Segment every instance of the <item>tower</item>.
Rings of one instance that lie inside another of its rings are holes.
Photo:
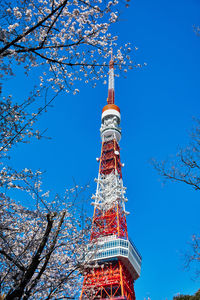
[[[122,170],[123,165],[120,159],[120,151],[119,142],[121,138],[121,128],[119,127],[121,119],[120,108],[115,104],[114,81],[114,62],[111,56],[109,67],[109,82],[107,104],[102,110],[101,125],[100,129],[102,142],[101,155],[97,160],[99,163],[99,168],[98,179],[96,179],[97,185],[96,194],[92,196],[94,208],[94,210],[90,241],[86,258],[89,262],[88,266],[85,271],[83,285],[80,300],[112,299],[121,300],[135,300],[134,285],[135,280],[140,276],[141,262],[141,257],[136,248],[128,237],[126,217],[129,213],[125,209],[125,203],[127,199],[124,194],[126,189],[123,185],[122,176]]]

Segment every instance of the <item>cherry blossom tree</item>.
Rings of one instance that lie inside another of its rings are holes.
[[[6,300],[10,299],[76,299],[77,294],[80,292],[81,284],[80,272],[84,271],[86,248],[88,240],[88,227],[89,223],[84,224],[85,218],[82,211],[77,208],[74,202],[80,189],[77,187],[65,192],[65,196],[61,198],[57,195],[54,200],[50,202],[46,200],[48,193],[41,194],[40,180],[35,181],[35,175],[39,175],[38,172],[34,174],[29,170],[24,170],[28,175],[14,180],[18,182],[18,188],[24,190],[37,198],[38,202],[36,209],[27,209],[1,192],[0,197],[0,286],[1,294]],[[8,181],[8,187],[11,188],[11,186]]]
[[[159,162],[155,160],[152,161],[154,167],[165,180],[169,180],[175,182],[184,183],[192,188],[196,191],[200,191],[200,120],[196,119],[195,127],[191,134],[191,141],[189,145],[185,148],[181,149],[177,154],[175,159]],[[190,243],[190,250],[185,256],[186,260],[185,264],[186,268],[192,267],[194,264],[195,270],[195,278],[200,276],[200,234],[194,234]]]
[[[22,107],[12,105],[9,99],[5,99],[3,103],[5,108],[2,112],[0,142],[1,147],[0,174],[0,294],[5,299],[76,299],[76,295],[80,290],[80,274],[88,264],[84,259],[87,249],[88,235],[90,222],[85,217],[82,207],[77,203],[79,194],[85,189],[77,186],[66,191],[64,197],[55,196],[54,198],[50,197],[49,192],[42,191],[42,172],[38,171],[34,172],[27,168],[20,170],[15,170],[7,165],[8,154],[14,144],[27,141],[28,138],[38,134],[38,132],[33,132],[30,122],[26,123],[27,116]],[[29,203],[28,207],[23,207],[15,198],[13,198],[13,190],[15,197],[18,191],[18,199],[23,199],[26,204]],[[9,142],[10,137],[13,138],[17,133],[17,137],[13,143]],[[25,131],[23,124],[24,120],[27,125]]]
[[[77,294],[80,290],[80,272],[84,272],[86,247],[88,241],[89,223],[77,202],[78,195],[84,188],[75,187],[67,191],[63,197],[53,197],[47,192],[42,191],[41,179],[42,173],[25,168],[21,170],[15,170],[9,166],[8,159],[17,143],[26,142],[33,137],[40,139],[44,134],[35,129],[34,125],[40,115],[44,112],[59,93],[63,92],[76,94],[79,90],[79,82],[91,83],[94,87],[98,79],[104,80],[108,67],[108,59],[110,48],[114,49],[114,61],[119,70],[126,71],[133,66],[130,56],[131,47],[128,43],[122,47],[117,37],[111,33],[110,27],[118,21],[120,7],[128,6],[128,1],[104,0],[6,0],[0,2],[0,75],[2,82],[0,93],[1,98],[0,103],[0,294],[3,299],[76,299]],[[4,91],[4,80],[9,80],[14,74],[17,68],[23,69],[26,76],[35,70],[38,77],[38,82],[24,99],[17,101],[11,89]],[[16,193],[19,199],[29,199],[32,204],[27,207],[16,200]],[[45,98],[45,105],[37,102],[41,96]],[[37,103],[37,109],[33,110],[30,105]],[[53,90],[54,94],[46,95],[49,89]]]
[[[82,206],[78,202],[78,196],[84,189],[76,185],[65,193],[64,197],[55,196],[54,198],[50,197],[49,192],[42,191],[42,172],[38,171],[33,172],[31,169],[25,168],[21,170],[15,170],[7,164],[10,152],[15,144],[28,141],[33,136],[40,138],[40,133],[33,130],[33,123],[37,120],[38,114],[29,114],[25,111],[26,103],[20,106],[12,104],[11,96],[1,101],[0,134],[0,225],[0,295],[5,299],[77,299],[76,296],[80,289],[80,275],[87,263],[84,258],[87,253],[87,246],[90,221],[85,218]],[[18,202],[15,198],[23,199],[25,204],[29,203],[28,208]],[[18,194],[18,197],[12,198]]]
[[[189,145],[185,148],[181,149],[176,155],[176,159],[172,160],[159,162],[153,161],[154,166],[159,173],[167,180],[175,181],[184,183],[190,186],[195,190],[200,191],[200,120],[196,120],[196,125],[191,135],[191,141]]]

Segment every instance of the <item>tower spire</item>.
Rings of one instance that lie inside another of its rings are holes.
[[[109,77],[108,94],[107,103],[110,104],[114,104],[115,100],[114,102],[114,68],[113,51],[111,47],[111,58],[109,64]]]
[[[97,160],[99,164],[98,178],[94,180],[97,182],[96,193],[92,196],[94,208],[93,219],[91,229],[90,242],[88,246],[88,250],[85,254],[86,267],[84,271],[84,280],[80,300],[135,300],[134,283],[136,279],[140,276],[141,262],[141,257],[137,250],[128,237],[126,217],[129,213],[125,210],[125,203],[127,200],[125,193],[126,188],[124,187],[122,177],[122,169],[123,165],[120,158],[120,149],[119,142],[121,138],[121,130],[120,126],[121,116],[119,107],[114,104],[114,63],[111,49],[111,59],[109,65],[109,81],[107,105],[103,107],[101,118],[101,126],[100,130],[102,142],[101,155]]]

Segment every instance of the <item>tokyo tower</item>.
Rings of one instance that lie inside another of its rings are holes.
[[[120,159],[120,151],[119,142],[121,138],[121,131],[120,124],[121,116],[119,107],[115,104],[114,81],[114,62],[112,56],[109,65],[109,83],[107,105],[103,108],[101,120],[101,128],[100,128],[102,143],[101,155],[99,159],[99,168],[98,179],[94,179],[97,183],[96,194],[92,196],[94,208],[92,227],[91,232],[90,243],[87,256],[89,257],[90,263],[85,271],[83,285],[80,300],[112,299],[121,300],[135,300],[134,283],[136,279],[140,276],[141,264],[141,257],[136,248],[128,237],[126,217],[129,213],[125,211],[125,202],[127,202],[125,195],[126,188],[123,185],[121,170],[123,166]]]

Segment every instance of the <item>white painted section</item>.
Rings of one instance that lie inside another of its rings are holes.
[[[102,114],[102,119],[107,116],[112,115],[117,116],[121,121],[121,115],[117,110],[113,109],[107,109],[109,110],[105,110]]]
[[[96,194],[92,196],[92,199],[95,200],[95,207],[104,210],[102,211],[106,211],[109,209],[116,203],[121,203],[124,213],[125,211],[125,203],[123,202],[127,202],[127,198],[125,198],[126,189],[123,185],[123,180],[118,176],[120,175],[111,173],[112,174],[104,175],[100,175],[100,173],[97,180],[97,187]]]
[[[112,89],[114,90],[114,68],[110,68],[112,69],[109,69],[109,87],[108,85],[109,90]]]
[[[118,142],[120,141],[121,137],[121,128],[119,127],[120,121],[119,115],[120,115],[118,111],[114,110],[110,110],[113,111],[114,111],[115,114],[110,114],[110,113],[102,119],[102,122],[100,130],[101,134],[102,141],[103,140],[104,140],[112,137],[113,139],[116,138]],[[116,114],[117,112],[118,114],[118,115]]]
[[[121,137],[121,132],[116,129],[118,128],[108,128],[104,129],[102,132],[101,130],[101,135],[102,141],[105,136],[106,138],[111,136],[115,136],[118,142],[120,141]]]

